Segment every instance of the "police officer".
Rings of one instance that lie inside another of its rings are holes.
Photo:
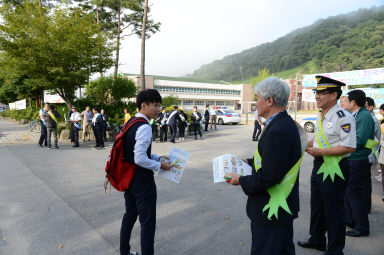
[[[44,115],[45,113],[49,111],[49,105],[47,104],[45,104],[43,109],[40,110],[39,113],[40,118],[41,132],[38,144],[41,147],[43,147],[43,143],[44,141],[44,146],[47,146],[47,130],[46,121]]]
[[[96,145],[93,147],[98,147],[103,148],[104,146],[104,142],[102,134],[103,129],[102,124],[103,121],[102,116],[99,112],[98,114],[98,110],[95,106],[93,109],[93,114],[92,125],[94,134],[96,141]]]
[[[371,180],[370,171],[371,167],[368,158],[374,147],[375,124],[371,114],[365,107],[366,101],[366,96],[364,91],[360,90],[353,90],[348,93],[347,109],[352,113],[356,121],[356,151],[352,153],[348,159],[349,167],[349,174],[350,178],[347,183],[345,195],[346,224],[352,228],[346,234],[353,237],[368,236],[369,234],[368,206],[367,202],[369,196],[366,188]]]
[[[343,249],[345,245],[345,231],[346,229],[344,215],[344,196],[346,185],[348,178],[348,165],[347,156],[356,150],[356,125],[355,120],[352,115],[340,107],[337,102],[342,93],[341,87],[346,84],[323,76],[316,76],[317,82],[317,88],[315,89],[317,105],[321,110],[318,116],[316,131],[316,135],[307,145],[306,152],[314,157],[314,162],[311,180],[311,203],[310,238],[306,241],[299,241],[298,245],[305,248],[310,248],[325,251],[325,254],[343,254]],[[328,238],[328,244],[326,247],[326,231]]]

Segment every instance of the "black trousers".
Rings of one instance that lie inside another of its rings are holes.
[[[102,136],[105,142],[107,141],[106,134],[107,128],[106,124],[105,127],[103,124],[102,131]]]
[[[183,124],[181,126],[180,124],[178,128],[179,130],[179,137],[185,137],[185,125]]]
[[[259,226],[251,221],[252,240],[251,255],[295,255],[295,247],[293,241],[293,222],[289,224],[274,228],[267,228]]]
[[[71,123],[71,133],[73,137],[73,141],[77,147],[79,144],[79,133],[78,135],[79,130],[77,129],[73,123]],[[71,139],[72,141],[72,138]]]
[[[173,125],[169,125],[170,133],[170,139],[171,143],[173,141],[175,141],[176,134],[177,130],[177,128],[176,124],[171,124]]]
[[[367,200],[364,186],[367,182],[370,177],[370,165],[368,159],[362,160],[348,160],[349,166],[349,173],[350,177],[347,184],[345,195],[345,201],[346,223],[349,225],[354,226],[354,229],[364,232],[369,232],[369,228],[368,211],[366,200]]]
[[[366,206],[369,214],[371,212],[372,200],[372,184],[371,175],[372,167],[372,163],[369,163],[369,170],[370,168],[368,175],[364,184],[364,192],[366,200]]]
[[[93,130],[96,141],[96,146],[104,146],[104,143],[102,135],[102,131],[103,131],[102,127],[96,125],[96,126],[93,127]]]
[[[255,119],[254,124],[253,139],[258,140],[261,133],[261,127],[258,121],[256,120]]]
[[[163,142],[167,141],[167,139],[168,127],[164,125],[160,127],[160,141],[165,141]]]
[[[157,194],[156,185],[153,176],[149,176],[144,178],[137,178],[137,174],[133,179],[130,187],[124,193],[126,212],[123,217],[120,236],[120,255],[127,255],[131,252],[130,239],[133,227],[138,216],[141,228],[141,255],[154,255],[154,241],[156,225],[156,206]]]
[[[348,178],[348,162],[346,159],[342,159],[339,163],[340,168],[345,179],[345,181],[335,174],[334,183],[329,176],[323,181],[323,174],[316,174],[323,162],[322,158],[317,158],[314,162],[311,180],[311,202],[310,237],[309,241],[315,244],[325,246],[326,242],[325,234],[327,231],[328,241],[327,249],[325,254],[331,255],[342,255],[345,244],[345,235],[346,227],[345,222],[344,197],[346,185]]]
[[[47,146],[47,127],[44,125],[42,120],[40,120],[41,130],[41,134],[39,140],[39,144],[42,145],[43,145],[43,141],[44,142],[44,146]]]
[[[195,123],[193,124],[194,130],[194,136],[197,137],[197,133],[199,133],[200,137],[202,137],[202,134],[200,128],[200,124],[199,123]]]
[[[152,139],[154,142],[157,136],[157,125],[153,125],[151,126],[152,130]]]
[[[73,127],[72,129],[73,123],[70,123],[70,138],[71,142],[75,142],[75,140],[73,132]]]
[[[209,120],[209,116],[207,117],[205,117],[205,126],[204,131],[208,131]]]

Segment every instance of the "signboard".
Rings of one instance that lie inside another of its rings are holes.
[[[384,83],[384,68],[378,68],[374,69],[370,69],[350,71],[342,72],[338,72],[318,74],[304,75],[303,78],[303,87],[316,87],[316,80],[315,76],[320,75],[328,77],[345,83],[348,85],[360,85],[377,84]]]
[[[13,103],[10,103],[9,106],[10,110],[19,110],[26,109],[26,99],[22,99],[24,100],[20,100]]]
[[[384,104],[384,88],[373,89],[371,88],[359,88],[359,90],[363,90],[366,94],[367,97],[371,97],[375,102],[377,108],[378,107],[382,104]],[[343,90],[343,95],[345,95],[352,90]]]
[[[61,103],[65,103],[65,102],[59,95],[55,94],[49,94],[49,91],[44,91],[44,102],[47,103],[52,103],[56,104]]]
[[[312,89],[303,89],[302,92],[302,101],[305,102],[311,102],[315,103],[316,102],[315,95],[316,94],[314,94]]]

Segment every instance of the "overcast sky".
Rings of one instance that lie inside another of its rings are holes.
[[[317,20],[357,10],[361,8],[367,8],[384,5],[384,0],[253,0],[148,0],[152,7],[152,18],[161,23],[161,31],[150,38],[146,43],[146,74],[152,74],[170,76],[181,76],[191,73],[202,65],[224,57],[261,44],[272,41],[298,28],[310,25]],[[132,36],[123,40],[120,61],[120,72],[131,73],[140,73],[140,46],[141,42],[139,38]]]

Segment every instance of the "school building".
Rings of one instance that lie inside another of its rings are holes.
[[[145,78],[146,89],[155,89],[159,91],[162,97],[170,96],[170,95],[178,97],[178,105],[182,108],[188,110],[192,109],[196,105],[200,111],[204,109],[207,104],[221,108],[225,107],[228,109],[243,113],[254,110],[253,91],[251,84],[230,84],[223,81],[216,81],[202,80],[187,78],[181,78],[161,76],[151,75],[147,75]],[[139,88],[140,76],[133,74],[123,74],[128,78],[134,81]]]

